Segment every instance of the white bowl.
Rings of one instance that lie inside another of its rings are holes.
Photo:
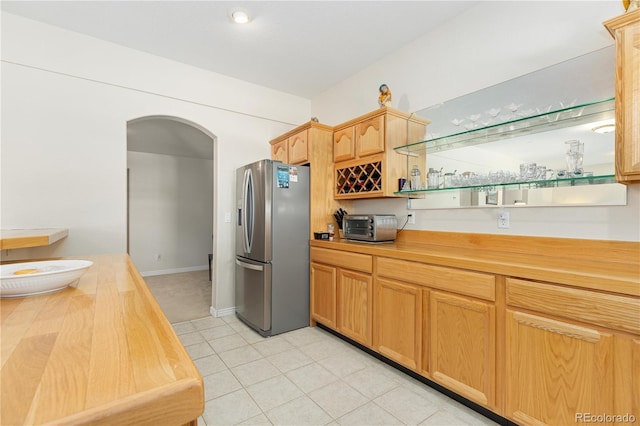
[[[19,297],[52,292],[60,290],[76,282],[86,271],[89,267],[93,265],[93,262],[84,260],[57,260],[53,261],[44,261],[17,263],[13,264],[0,265],[0,298],[15,297]],[[38,269],[40,272],[19,275],[13,273],[24,269]]]

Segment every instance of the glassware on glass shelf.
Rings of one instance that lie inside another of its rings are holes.
[[[449,188],[453,187],[453,177],[457,171],[456,169],[454,172],[450,173],[445,173],[444,176],[444,180],[443,187],[445,188]]]
[[[583,168],[584,143],[577,140],[570,140],[565,142],[566,148],[566,160],[568,169],[567,171],[569,175],[574,176],[582,176]]]
[[[519,180],[524,181],[526,180],[527,174],[527,164],[525,163],[521,163],[519,167],[520,171],[519,176]]]
[[[450,122],[456,126],[459,126],[466,120],[462,119],[455,118]]]
[[[473,114],[468,117],[472,122],[476,122],[477,121],[481,118],[481,114]]]
[[[552,105],[548,105],[548,106],[537,107],[536,110],[539,115],[547,113],[551,111]]]
[[[536,111],[530,108],[529,109],[523,110],[518,111],[517,115],[520,117],[527,117],[533,115],[535,112]]]
[[[506,114],[502,114],[498,117],[501,121],[506,122],[507,122],[513,119],[514,117],[514,115],[510,113],[504,113]]]
[[[442,170],[438,171],[433,168],[429,168],[429,170],[427,174],[427,185],[429,189],[434,189],[439,188],[440,184],[440,177]]]
[[[419,169],[417,165],[414,165],[411,172],[411,180],[410,182],[411,190],[418,190],[422,189],[421,186],[421,174]]]
[[[501,111],[501,109],[499,108],[493,108],[491,109],[486,111],[487,114],[494,118],[496,118]]]
[[[506,108],[510,110],[511,112],[515,113],[518,109],[518,108],[522,106],[522,104],[516,104],[512,102],[512,103],[506,106]]]
[[[526,179],[528,180],[535,179],[537,175],[537,164],[533,162],[531,163],[527,163],[526,166]]]

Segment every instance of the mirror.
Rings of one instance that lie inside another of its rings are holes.
[[[626,187],[614,182],[615,132],[597,133],[592,130],[601,125],[614,122],[613,97],[615,93],[615,46],[610,46],[434,106],[415,113],[431,121],[425,136],[426,164],[423,155],[407,155],[409,171],[416,160],[425,173],[430,169],[460,175],[489,176],[496,173],[516,176],[521,173],[521,165],[535,163],[548,169],[547,178],[551,182],[522,185],[499,185],[493,188],[476,188],[468,190],[427,191],[416,195],[425,198],[411,200],[411,208],[438,208],[521,205],[536,206],[585,205],[626,205]],[[570,140],[578,140],[583,144],[582,169],[586,176],[605,177],[609,179],[575,179],[564,181],[558,179],[568,167],[566,151]],[[537,122],[534,130],[512,131],[520,125]],[[557,119],[562,115],[572,114],[578,118],[567,120]],[[595,104],[599,109],[596,114],[590,114],[589,109]]]

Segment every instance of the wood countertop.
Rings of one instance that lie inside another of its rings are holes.
[[[310,241],[311,247],[326,248],[393,258],[527,279],[568,285],[577,287],[640,297],[640,243],[539,237],[526,237],[420,231],[403,231],[393,243],[368,243],[337,239],[333,241],[315,240]]]
[[[132,424],[139,425],[178,425],[194,422],[202,414],[204,406],[204,387],[200,374],[127,254],[113,255],[73,257],[95,262],[81,278],[76,288],[70,287],[55,293],[0,300],[1,363],[0,368],[0,425],[40,424],[73,425],[89,424],[96,425]]]
[[[45,229],[4,229],[0,230],[0,250],[36,247],[43,246],[47,246],[68,236],[68,229],[60,228],[49,228]]]

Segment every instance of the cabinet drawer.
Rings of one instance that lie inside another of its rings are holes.
[[[372,257],[373,256],[334,250],[312,247],[310,251],[310,257],[312,262],[322,263],[353,270],[371,273],[373,264]]]
[[[377,257],[377,275],[383,276],[430,287],[488,300],[495,301],[495,275],[460,270],[388,258]]]
[[[576,289],[512,278],[507,278],[507,303],[512,306],[520,307],[610,328],[640,334],[640,298],[627,297],[600,293],[586,290]]]

